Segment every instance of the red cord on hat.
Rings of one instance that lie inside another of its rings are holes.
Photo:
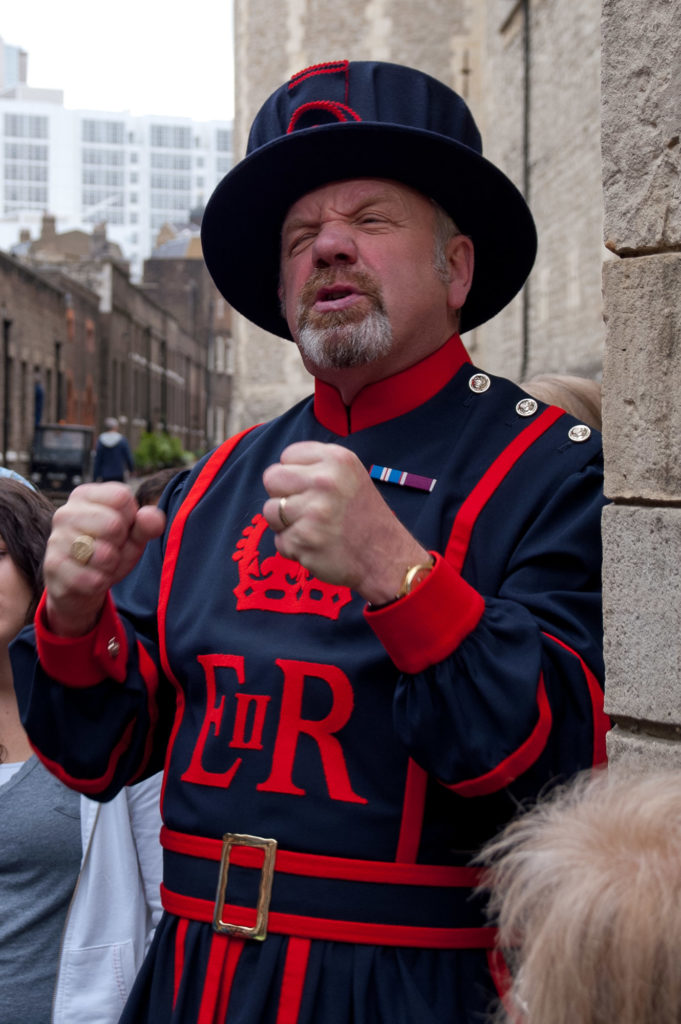
[[[294,111],[287,128],[287,134],[293,132],[296,124],[300,117],[309,110],[320,109],[327,111],[335,115],[339,122],[347,122],[351,118],[361,123],[362,119],[352,108],[338,102],[323,100],[318,100],[303,104]],[[348,113],[350,117],[345,116]]]

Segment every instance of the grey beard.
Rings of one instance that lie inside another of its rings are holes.
[[[314,326],[308,321],[299,325],[297,344],[301,352],[312,364],[321,369],[340,369],[366,365],[388,354],[391,350],[393,339],[392,329],[386,313],[381,309],[373,308],[359,321],[342,322],[325,326]]]

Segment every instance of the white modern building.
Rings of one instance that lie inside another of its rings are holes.
[[[133,116],[129,113],[65,109],[62,90],[30,88],[26,83],[27,54],[18,47],[5,45],[0,37],[0,249],[10,251],[18,242],[39,236],[43,213],[55,216],[57,233],[77,229],[91,232],[94,224],[107,223],[107,237],[121,247],[134,280],[140,278],[143,261],[151,255],[159,229],[165,224],[187,224],[191,210],[203,206],[232,163],[232,123],[228,121],[200,121],[166,116]]]

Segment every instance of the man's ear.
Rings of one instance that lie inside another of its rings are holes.
[[[446,247],[447,264],[449,269],[448,305],[451,310],[460,310],[464,304],[472,283],[474,267],[474,248],[472,240],[467,235],[459,234],[450,239]]]

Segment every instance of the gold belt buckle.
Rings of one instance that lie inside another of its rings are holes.
[[[274,873],[277,841],[250,835],[227,833],[223,837],[223,844],[213,921],[213,928],[216,932],[239,936],[263,942],[267,935],[267,924]],[[253,928],[228,922],[222,920],[226,894],[230,856],[230,852],[233,846],[243,846],[265,850],[264,862],[262,866],[256,911],[256,923]]]

